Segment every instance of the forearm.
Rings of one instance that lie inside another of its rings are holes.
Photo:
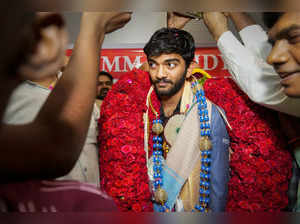
[[[95,28],[86,26],[83,21],[81,25],[81,29],[75,45],[73,53],[69,63],[63,74],[61,79],[49,97],[46,103],[43,107],[38,115],[36,122],[41,122],[41,120],[52,120],[52,122],[47,122],[49,125],[54,124],[48,128],[53,130],[51,131],[60,131],[59,127],[69,126],[73,130],[74,138],[66,136],[66,141],[77,139],[76,142],[81,146],[83,145],[88,128],[93,107],[96,96],[96,84],[99,65],[99,53],[104,37],[104,31],[100,32]],[[77,152],[74,148],[74,153],[79,155],[81,148],[79,146]]]
[[[218,41],[221,36],[226,32],[229,31],[227,19],[225,15],[219,12],[207,12],[209,13],[204,13],[203,16],[204,22],[209,31],[215,40]]]
[[[77,158],[73,151],[73,149],[77,147],[77,142],[74,138],[72,142],[66,142],[66,136],[74,136],[71,129],[67,126],[63,127],[58,131],[50,133],[46,123],[43,125],[37,125],[34,123],[24,125],[3,125],[3,129],[0,133],[1,149],[2,155],[0,158],[0,165],[1,181],[2,183],[32,179],[44,179],[55,178],[67,174],[72,168]]]
[[[61,78],[38,115],[37,119],[51,119],[55,121],[57,126],[57,120],[62,122],[63,125],[66,122],[77,130],[79,134],[85,133],[88,127],[93,106],[96,94],[96,83],[99,65],[99,53],[104,37],[104,33],[99,33],[96,29],[86,28],[83,23],[77,40],[75,46],[71,59]]]
[[[247,13],[239,12],[235,12],[233,13],[229,13],[230,17],[232,20],[237,30],[240,31],[246,27],[252,25],[256,24],[256,23]]]

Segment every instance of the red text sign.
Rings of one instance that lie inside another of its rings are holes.
[[[117,79],[123,74],[131,70],[135,67],[139,67],[141,65],[146,61],[146,57],[142,49],[102,49],[101,53],[100,62],[100,66],[99,71],[103,70],[109,72],[113,77]],[[214,77],[218,77],[231,76],[225,66],[220,53],[218,49],[214,47],[209,48],[197,48],[195,54],[195,61],[205,70]],[[72,49],[67,50],[67,55],[70,56],[72,52]]]

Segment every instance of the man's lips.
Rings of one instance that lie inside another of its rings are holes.
[[[299,73],[300,73],[300,71],[296,71],[294,72],[278,72],[279,76],[283,79],[284,79],[294,74]]]
[[[157,87],[163,88],[167,86],[167,85],[172,83],[169,82],[158,82],[156,83]]]
[[[278,73],[281,78],[282,79],[280,83],[283,85],[287,85],[288,84],[288,80],[292,79],[295,75],[296,76],[300,75],[300,71],[295,71],[297,72],[290,72],[282,73]]]

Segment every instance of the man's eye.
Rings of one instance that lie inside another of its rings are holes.
[[[176,66],[176,64],[174,63],[168,63],[168,67],[171,68],[175,68]]]
[[[151,68],[155,68],[157,66],[153,63],[149,63],[149,67]]]

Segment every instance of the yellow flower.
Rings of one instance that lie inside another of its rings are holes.
[[[195,68],[195,70],[194,68],[192,74],[199,73],[200,73],[206,78],[212,78],[211,75],[210,75],[205,71],[204,70],[199,68]]]

